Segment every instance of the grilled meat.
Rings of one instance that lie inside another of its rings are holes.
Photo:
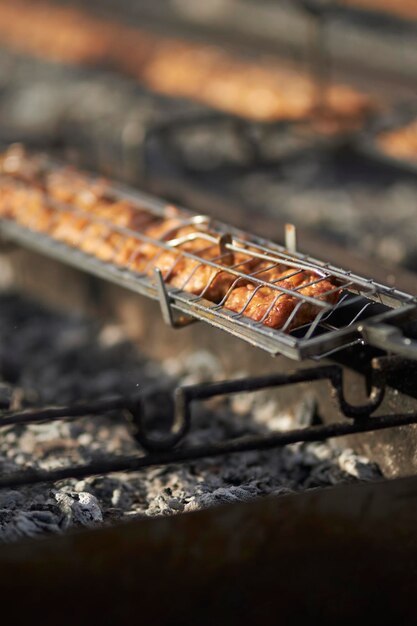
[[[268,326],[288,330],[312,321],[319,311],[318,299],[333,304],[338,300],[339,290],[331,280],[313,271],[290,267],[274,256],[273,250],[266,259],[250,241],[233,242],[233,248],[205,221],[170,206],[166,207],[165,216],[157,216],[128,200],[121,199],[112,194],[110,187],[103,179],[93,179],[67,168],[52,168],[41,158],[27,156],[20,147],[12,147],[0,159],[1,184],[0,189],[0,218],[9,219],[31,230],[42,233],[104,261],[113,263],[152,277],[156,268],[160,268],[165,282],[172,286],[220,304],[230,310]],[[310,297],[311,301],[305,302],[299,295]]]
[[[339,292],[333,283],[329,280],[311,272],[292,269],[276,272],[275,277],[270,277],[271,286],[261,286],[251,282],[232,290],[226,299],[224,305],[227,308],[272,328],[281,328],[285,326],[285,330],[290,330],[312,321],[318,312],[318,307],[309,302],[305,302],[300,298],[292,294],[298,293],[309,297],[327,301],[330,305],[336,303],[339,297]],[[284,289],[292,292],[282,291]]]
[[[105,63],[133,77],[151,89],[163,94],[189,98],[228,112],[259,121],[272,121],[280,119],[300,120],[309,117],[316,129],[326,134],[359,128],[374,106],[369,97],[343,84],[331,84],[321,96],[320,107],[317,107],[317,85],[309,74],[282,61],[277,62],[269,58],[254,61],[236,56],[216,46],[182,41],[131,28],[94,16],[80,8],[61,6],[43,1],[34,3],[27,0],[4,0],[0,5],[0,30],[3,44],[53,60],[81,64]]]
[[[378,136],[377,141],[378,145],[384,153],[395,158],[417,161],[417,118],[408,125],[398,128],[383,132]]]

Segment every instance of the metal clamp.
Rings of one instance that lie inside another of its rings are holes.
[[[377,323],[379,324],[366,323],[358,329],[365,341],[370,345],[388,352],[392,352],[400,356],[410,359],[417,360],[417,340],[404,336],[402,329],[386,324]]]
[[[189,325],[197,321],[195,318],[183,314],[179,314],[173,311],[171,298],[167,291],[161,270],[159,268],[155,268],[154,272],[156,283],[156,287],[163,319],[167,325],[175,329],[181,328]]]

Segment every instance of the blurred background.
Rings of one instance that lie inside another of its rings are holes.
[[[348,250],[359,258],[373,259],[388,268],[399,266],[417,271],[417,0],[210,0],[88,0],[0,0],[0,139],[3,144],[22,142],[31,148],[46,150],[79,165],[186,205],[199,213],[206,212],[282,241],[283,224],[289,221],[301,228],[303,249],[333,260],[333,250]]]

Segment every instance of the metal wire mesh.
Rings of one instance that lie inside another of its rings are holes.
[[[357,331],[359,322],[365,317],[392,316],[392,309],[407,311],[415,306],[417,298],[305,255],[290,251],[284,247],[249,235],[203,216],[180,209],[175,210],[152,198],[107,184],[103,195],[98,201],[102,209],[97,212],[81,207],[78,201],[64,202],[52,198],[41,185],[37,188],[29,181],[2,174],[4,184],[12,182],[17,189],[36,193],[37,210],[26,210],[19,219],[2,218],[1,229],[10,237],[151,297],[158,297],[153,271],[157,266],[161,269],[171,307],[193,317],[205,320],[273,353],[281,352],[293,357],[318,356],[361,340]],[[270,328],[269,317],[286,296],[293,302],[280,328]],[[168,223],[173,216],[172,228],[165,228],[158,237],[131,226],[136,222],[160,226]],[[257,297],[265,293],[269,295],[261,313],[254,318],[251,306],[257,307]],[[242,285],[247,289],[239,307],[230,305],[230,299]],[[98,182],[92,177],[85,177],[86,189]],[[127,209],[130,217],[127,226],[122,217]],[[226,287],[216,291],[215,286],[220,279]],[[48,171],[59,170],[56,165],[48,162]],[[67,227],[62,230],[63,219]]]

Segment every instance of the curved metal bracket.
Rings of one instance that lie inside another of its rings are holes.
[[[353,405],[347,401],[344,393],[343,378],[343,369],[337,366],[329,366],[329,379],[341,410],[345,416],[356,419],[361,418],[368,418],[381,404],[385,395],[385,383],[381,380],[373,380],[371,390],[366,403],[362,405]],[[382,373],[378,372],[379,376]]]
[[[178,387],[173,391],[172,406],[172,413],[173,417],[170,429],[162,435],[156,437],[150,435],[145,425],[146,409],[146,398],[138,399],[128,407],[134,429],[133,434],[138,443],[148,452],[157,452],[168,451],[174,447],[185,437],[188,432],[190,427],[191,417],[188,399],[184,392],[184,388]],[[156,389],[155,394],[162,393]]]
[[[130,411],[133,417],[135,428],[134,436],[143,448],[151,452],[166,451],[172,448],[183,439],[190,429],[191,419],[191,402],[197,400],[206,400],[212,397],[245,392],[252,392],[267,388],[275,388],[292,384],[313,382],[323,380],[329,380],[341,411],[345,416],[359,421],[368,419],[371,414],[379,407],[384,397],[385,389],[382,372],[374,371],[379,380],[374,380],[367,402],[361,405],[352,405],[345,398],[343,386],[343,369],[338,366],[324,366],[318,368],[302,369],[289,374],[272,374],[263,376],[184,386],[175,389],[172,399],[172,426],[166,435],[157,437],[149,435],[144,423],[145,409],[145,398],[135,405]],[[159,389],[154,393],[162,393]]]

